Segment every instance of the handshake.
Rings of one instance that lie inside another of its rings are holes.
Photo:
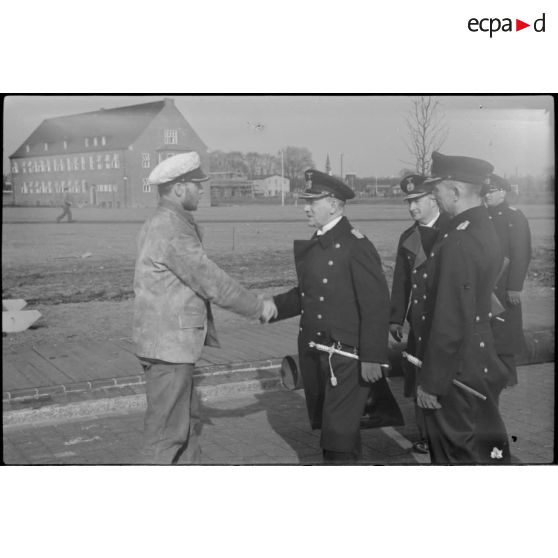
[[[261,323],[268,323],[272,319],[277,317],[278,311],[276,306],[271,296],[259,294],[258,297],[263,303],[263,308],[262,313],[259,318]]]

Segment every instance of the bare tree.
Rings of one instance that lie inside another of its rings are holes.
[[[447,138],[449,130],[445,121],[444,115],[441,110],[439,101],[434,96],[420,96],[412,100],[412,106],[408,113],[406,120],[407,126],[409,133],[409,141],[406,142],[409,152],[414,156],[414,165],[417,173],[425,175],[428,174],[432,152],[439,150]]]

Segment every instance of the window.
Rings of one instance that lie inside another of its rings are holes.
[[[98,141],[97,137],[93,137],[93,142],[94,146],[97,146],[98,145]]]
[[[98,155],[97,158],[97,168],[98,170],[102,170],[103,166],[103,160],[102,155]]]
[[[25,180],[22,185],[22,194],[28,194],[29,192],[28,188],[28,184]]]
[[[64,150],[67,150],[68,144],[67,140],[64,140],[63,142],[63,146]]]
[[[73,162],[73,169],[75,170],[79,170],[79,159],[78,157],[74,157]]]
[[[52,160],[48,159],[46,161],[46,172],[51,172],[51,161]]]
[[[18,172],[18,166],[16,161],[13,161],[12,164],[12,174],[17,174]]]
[[[103,136],[101,138],[101,145],[105,146],[106,144],[106,138],[107,137]]]
[[[109,154],[105,154],[105,158],[104,156],[105,162],[105,167],[106,169],[110,169],[111,167],[111,155]]]
[[[112,157],[112,168],[118,169],[119,168],[120,168],[119,154],[115,153]]]
[[[29,153],[30,151],[30,146],[28,145],[25,146],[26,153]]]
[[[66,183],[63,179],[60,183],[60,190],[63,191],[66,186]]]
[[[165,129],[164,132],[164,143],[167,144],[177,144],[178,142],[178,131],[175,129]]]
[[[81,166],[81,170],[86,170],[86,160],[84,156],[81,156],[80,158]]]
[[[72,162],[70,157],[66,158],[66,167],[67,171],[71,171],[72,169]]]
[[[143,191],[144,193],[148,193],[151,192],[151,185],[148,178],[143,178]]]
[[[44,151],[48,151],[48,143],[46,142],[44,142]]]
[[[43,181],[41,181],[41,192],[46,194],[47,192],[47,187],[45,182]]]
[[[87,137],[84,139],[85,147],[89,147],[89,138]]]
[[[150,153],[142,153],[142,168],[150,168]]]
[[[52,181],[48,181],[47,184],[47,193],[52,193]]]
[[[86,183],[85,179],[82,179],[81,184],[81,191],[84,193],[88,192],[87,191]]]
[[[94,170],[94,158],[93,156],[89,156],[89,166],[90,170]]]

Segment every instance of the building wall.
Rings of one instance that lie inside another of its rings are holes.
[[[151,122],[140,136],[126,153],[126,165],[127,187],[130,199],[129,206],[147,207],[157,205],[157,189],[147,185],[147,178],[155,166],[162,160],[170,156],[187,151],[194,150],[199,153],[203,170],[208,173],[209,159],[207,148],[172,102],[167,102],[164,108]],[[165,130],[175,130],[177,143],[165,143]],[[199,206],[209,205],[209,188],[204,186],[204,195]]]
[[[265,196],[274,196],[281,195],[282,191],[287,195],[290,191],[290,179],[275,175],[262,179],[254,180],[256,192],[264,195]]]

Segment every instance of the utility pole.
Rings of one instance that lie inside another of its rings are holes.
[[[340,156],[340,175],[342,181],[343,179],[343,153],[341,153]]]
[[[282,179],[281,184],[281,205],[284,206],[284,157],[283,150],[281,150],[281,175]]]

